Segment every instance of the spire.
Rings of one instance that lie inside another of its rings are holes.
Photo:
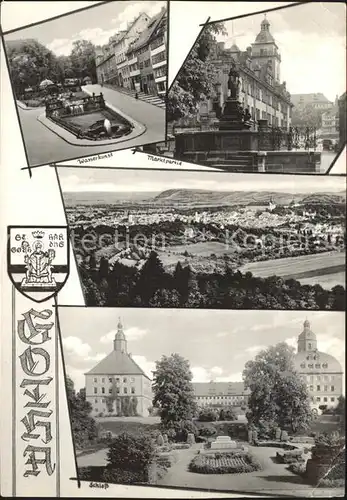
[[[123,330],[123,326],[120,317],[119,320],[117,327],[117,332],[116,332],[113,344],[114,344],[114,350],[119,351],[125,353],[127,353],[127,341]]]

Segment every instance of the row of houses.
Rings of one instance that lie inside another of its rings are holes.
[[[164,97],[167,89],[167,9],[163,7],[159,14],[151,18],[144,11],[131,23],[129,23],[126,30],[120,31],[111,37],[107,45],[97,48],[96,55],[96,68],[98,83],[103,84],[108,84],[126,89]]]

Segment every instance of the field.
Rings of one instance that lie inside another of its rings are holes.
[[[295,279],[299,281],[306,280],[305,284],[317,284],[334,286],[337,284],[344,285],[345,279],[345,252],[328,252],[320,254],[316,254],[287,258],[270,260],[245,264],[240,270],[243,272],[251,271],[255,276],[264,277],[268,277],[274,275],[280,276],[286,279]]]

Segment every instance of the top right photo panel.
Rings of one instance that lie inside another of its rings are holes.
[[[261,13],[215,21],[207,21],[169,89],[167,108],[167,142],[164,154],[181,161],[231,172],[289,173],[294,174],[327,174],[344,150],[346,142],[346,67],[345,58],[346,36],[346,11],[344,3],[330,2],[312,2],[291,5]]]

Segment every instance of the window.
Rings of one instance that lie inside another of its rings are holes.
[[[116,389],[116,393],[119,394],[120,393],[120,389],[118,386]]]
[[[313,391],[313,385],[310,385],[309,390],[312,391]]]
[[[317,391],[320,391],[321,390],[320,385],[317,385]]]
[[[324,391],[327,392],[328,391],[328,387],[326,384],[324,387]]]
[[[162,51],[164,52],[161,52],[152,57],[152,65],[154,65],[166,60],[166,51]]]
[[[326,397],[324,397],[323,401],[326,402],[328,401],[328,398]]]
[[[105,383],[105,378],[102,378],[102,383]]]
[[[135,381],[135,377],[130,377],[130,382],[134,383]]]
[[[110,376],[109,381],[111,384],[113,380]]]
[[[154,70],[154,77],[157,78],[161,77],[166,76],[167,72],[167,66],[166,64],[162,66],[161,67]]]
[[[127,394],[128,393],[127,388],[128,387],[124,387],[123,390],[124,394]]]
[[[158,91],[164,92],[165,90],[166,92],[166,85],[164,81],[163,82],[159,82],[157,83]]]
[[[308,343],[308,349],[311,349],[312,348],[312,344],[310,343]]]
[[[102,394],[105,394],[105,389],[103,386],[101,389]]]
[[[315,368],[320,369],[321,365],[319,364],[315,364]]]
[[[135,394],[135,387],[131,387],[131,394]]]
[[[335,389],[334,386],[331,386],[331,392],[334,392]]]
[[[318,402],[320,402],[321,398],[319,397],[317,397],[316,400]]]
[[[93,401],[96,403],[98,403],[98,400],[96,399]]]
[[[94,394],[97,394],[97,389],[98,388],[94,387]]]
[[[123,383],[127,383],[127,378],[125,377],[123,377]]]
[[[151,50],[153,50],[164,44],[164,37],[162,36],[160,37],[158,37],[150,46]]]
[[[109,388],[109,392],[108,390],[109,394],[112,394],[112,388]]]
[[[94,378],[94,383],[97,383],[97,378]]]
[[[148,59],[144,61],[144,67],[146,68],[150,66],[150,59]]]

